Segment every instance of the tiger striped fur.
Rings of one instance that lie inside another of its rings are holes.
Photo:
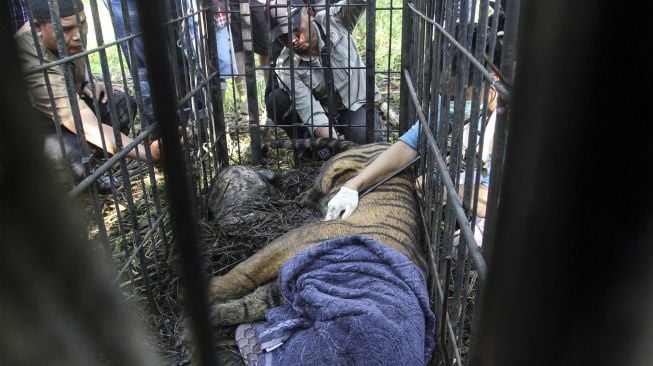
[[[420,218],[416,194],[410,172],[402,172],[360,199],[358,209],[346,220],[321,221],[305,225],[289,232],[275,240],[251,257],[239,264],[226,274],[211,279],[210,292],[212,304],[212,321],[214,325],[229,325],[258,320],[263,318],[267,309],[281,304],[282,300],[276,279],[280,268],[286,260],[303,250],[329,239],[355,234],[363,234],[385,244],[409,257],[426,275],[427,269],[421,246]],[[305,198],[318,203],[324,214],[328,202],[344,183],[359,172],[390,145],[386,142],[355,147],[336,155],[323,164],[313,187],[306,192]]]
[[[274,140],[264,143],[262,147],[263,151],[269,151],[269,149],[301,150],[308,149],[330,148],[335,152],[340,152],[345,151],[353,147],[358,146],[358,144],[354,142],[345,140],[330,138],[310,138],[306,139],[296,139]]]

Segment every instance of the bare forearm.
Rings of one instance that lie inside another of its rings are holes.
[[[82,126],[85,140],[89,143],[99,148],[106,146],[106,150],[111,154],[115,154],[117,150],[116,140],[115,140],[112,126],[104,124],[98,123],[98,120],[90,109],[81,109],[80,114],[82,122]],[[63,122],[63,125],[73,133],[78,134],[78,132],[74,120],[71,118]],[[132,140],[127,137],[128,141],[123,140],[123,143],[128,143]],[[104,146],[103,143],[103,137],[104,139]]]
[[[107,152],[113,155],[119,151],[117,141],[114,134],[113,127],[109,125],[98,122],[94,114],[89,109],[85,109],[80,112],[82,119],[82,123],[84,131],[84,136],[87,142],[99,148],[103,148],[102,138]],[[143,161],[147,161],[145,151],[145,147],[142,143],[127,153],[127,157]],[[151,146],[152,151],[152,160],[158,160],[159,156],[158,141],[155,146],[154,142]],[[127,145],[133,141],[130,137],[120,132],[119,136],[121,140],[122,146]],[[64,121],[63,125],[74,133],[77,133],[73,120]]]
[[[402,167],[417,156],[417,152],[402,141],[398,141],[380,155],[369,165],[356,176],[347,181],[343,186],[360,192],[363,189],[377,182],[392,172]]]
[[[106,147],[108,152],[113,155],[119,151],[117,142],[114,136],[113,127],[105,124],[101,124],[105,139]],[[144,162],[148,161],[147,156],[145,151],[146,147],[144,144],[139,144],[127,152],[126,157]],[[155,161],[159,160],[160,155],[159,150],[158,141],[154,141],[150,146],[150,150],[151,160]],[[122,133],[120,133],[121,142],[123,146],[130,144],[133,140],[128,136]],[[87,137],[88,140],[88,133],[84,133]]]

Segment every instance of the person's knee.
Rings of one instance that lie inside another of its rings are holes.
[[[268,117],[277,125],[285,131],[289,138],[304,138],[308,132],[306,128],[298,124],[300,122],[299,117],[295,112],[291,110],[292,106],[292,102],[290,97],[287,92],[279,88],[274,88],[265,96],[266,109]]]
[[[265,98],[266,109],[276,123],[278,118],[278,117],[284,114],[290,105],[291,103],[290,96],[283,90],[279,88],[271,90]]]
[[[365,144],[366,142],[366,128],[363,126],[357,126],[352,125],[348,129],[347,133],[345,135],[346,139],[350,141],[354,142],[358,144]]]
[[[346,139],[361,144],[367,143],[367,122],[365,105],[353,112],[349,112],[349,116],[348,127],[344,128]],[[382,129],[380,116],[379,116],[378,112],[374,111],[374,122],[372,142],[379,142],[384,141],[384,135]]]
[[[278,101],[289,99],[289,95],[286,92],[279,88],[275,88],[270,91],[270,92],[266,97],[266,104],[272,104],[277,102]]]
[[[345,118],[340,121],[346,125],[343,129],[344,130],[344,134],[347,140],[354,142],[358,144],[366,144],[366,125],[365,110],[364,106],[355,111],[347,111],[345,115],[340,114]]]

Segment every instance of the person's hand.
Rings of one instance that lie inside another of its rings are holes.
[[[385,101],[382,100],[377,103],[377,108],[381,117],[385,120],[394,128],[399,128],[399,117],[397,112]]]
[[[160,144],[159,140],[155,140],[151,142],[150,147],[150,151],[152,160],[155,162],[159,161],[161,157],[161,153]]]
[[[107,100],[107,95],[104,83],[99,81],[94,81],[94,86],[95,92],[91,88],[90,82],[83,87],[82,92],[87,98],[92,99],[94,94],[101,103],[106,103],[108,99]]]
[[[325,219],[327,221],[335,219],[340,217],[342,212],[342,219],[346,219],[357,209],[359,199],[357,191],[346,187],[342,187],[339,191],[328,203],[327,213]]]

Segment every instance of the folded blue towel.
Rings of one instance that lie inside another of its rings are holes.
[[[429,306],[429,300],[424,278],[418,268],[404,255],[372,239],[357,235],[330,240],[300,253],[288,260],[280,270],[279,278],[282,294],[289,304],[269,310],[265,322],[245,325],[249,330],[253,327],[262,352],[254,362],[259,365],[426,365],[435,347],[435,317]]]

